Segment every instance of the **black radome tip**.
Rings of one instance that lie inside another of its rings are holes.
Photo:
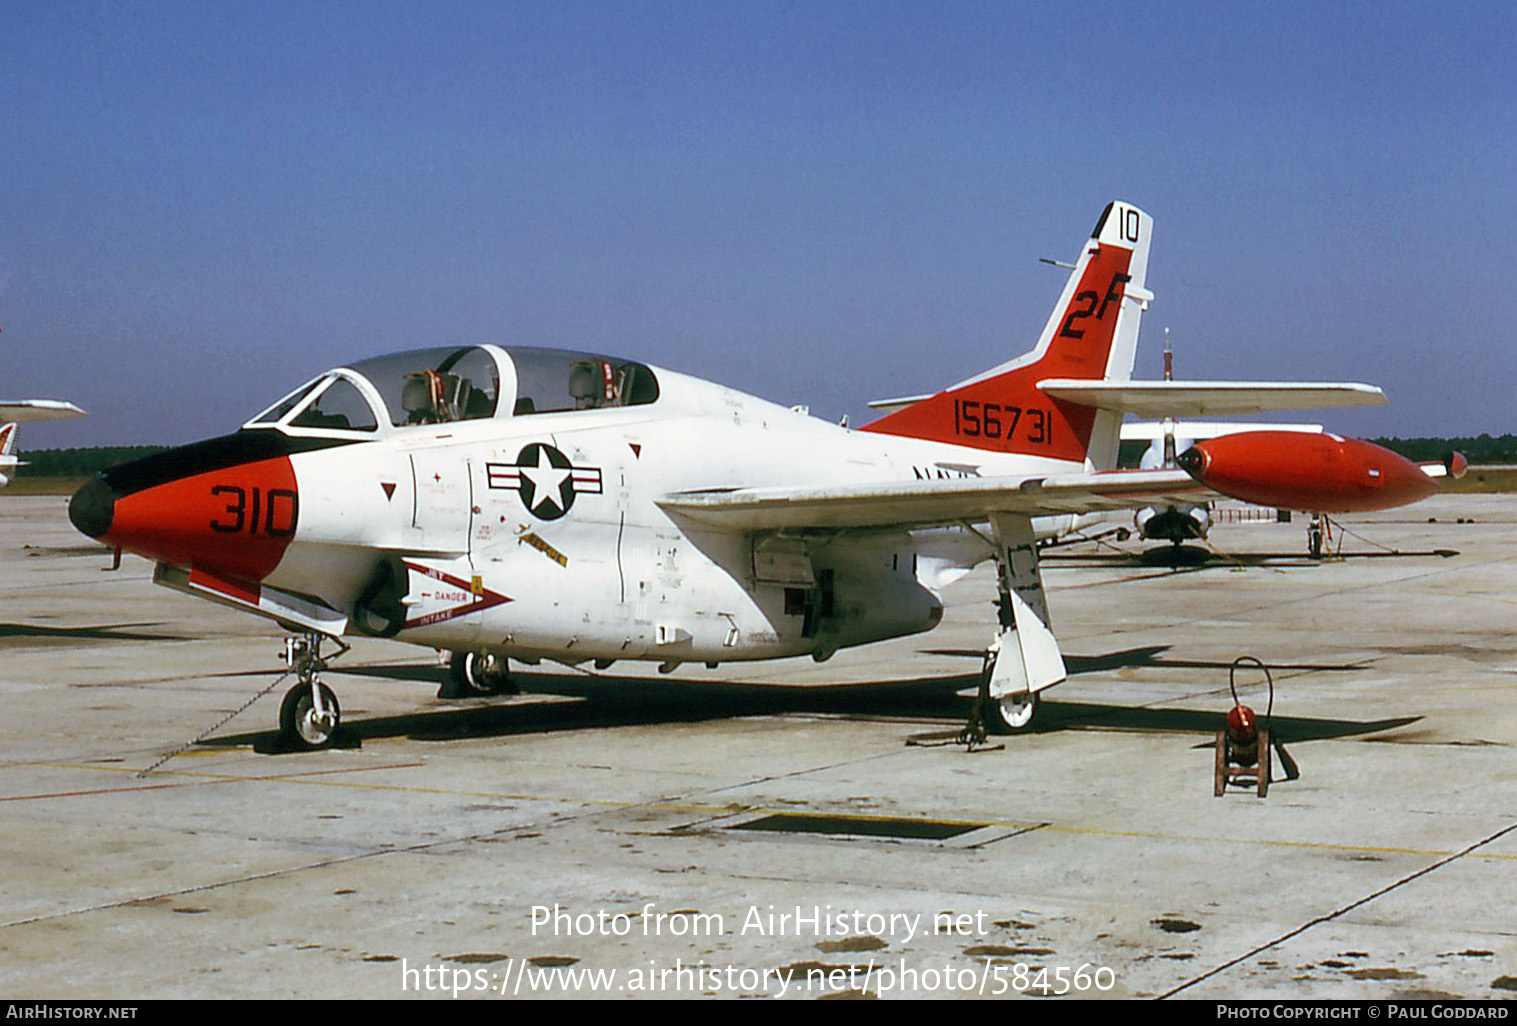
[[[116,493],[103,479],[96,477],[81,487],[69,502],[69,518],[76,528],[90,537],[100,538],[109,531],[113,522]]]

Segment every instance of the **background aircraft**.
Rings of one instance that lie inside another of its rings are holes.
[[[1138,464],[1141,469],[1171,469],[1179,466],[1179,456],[1199,441],[1253,431],[1248,447],[1257,449],[1268,432],[1324,433],[1324,425],[1247,422],[1180,421],[1172,417],[1157,421],[1123,423],[1120,434],[1123,441],[1150,441]],[[1171,502],[1138,508],[1133,521],[1142,539],[1166,541],[1177,549],[1185,542],[1206,539],[1212,523],[1211,502]],[[1306,442],[1292,448],[1315,452],[1323,459],[1383,461],[1386,451],[1369,443],[1351,439],[1314,448]],[[1304,508],[1295,511],[1312,513],[1308,534],[1309,553],[1314,559],[1322,555],[1324,509]],[[1419,464],[1425,474],[1436,479],[1450,473],[1460,477],[1464,471],[1463,458],[1451,454],[1444,463]],[[1172,356],[1166,329],[1166,347],[1164,353],[1164,381],[1173,381]],[[1347,392],[1341,405],[1362,405],[1371,399],[1367,395]],[[1314,493],[1308,501],[1321,501]]]
[[[85,416],[85,412],[70,402],[37,399],[33,400],[0,400],[0,488],[9,483],[16,470],[21,464],[14,452],[17,424],[26,421],[54,420]]]
[[[1160,421],[1123,423],[1121,430],[1122,441],[1150,441],[1139,463],[1140,469],[1172,469],[1178,466],[1176,460],[1178,453],[1186,450],[1197,440],[1243,431],[1270,428],[1321,432],[1322,425],[1270,425],[1239,423],[1235,424],[1189,421],[1182,423],[1171,417]],[[1168,542],[1177,548],[1187,541],[1205,540],[1212,522],[1210,502],[1191,503],[1170,503],[1139,508],[1134,515],[1134,525],[1142,539]],[[1173,381],[1173,355],[1166,327],[1163,357],[1164,380]]]
[[[308,636],[293,657],[301,678],[281,705],[281,727],[294,744],[329,744],[340,720],[337,699],[319,679],[321,641],[355,631],[452,651],[459,682],[484,691],[500,686],[506,659],[574,663],[652,660],[668,671],[682,663],[833,655],[838,649],[932,629],[944,612],[934,588],[944,568],[990,551],[999,567],[999,621],[989,651],[987,693],[1004,727],[1029,723],[1039,691],[1066,679],[1040,577],[1033,519],[1241,492],[1268,505],[1273,492],[1365,509],[1415,500],[1436,487],[1419,468],[1386,451],[1317,465],[1325,453],[1299,442],[1329,437],[1252,432],[1199,443],[1179,458],[1182,469],[1116,471],[1120,421],[1126,412],[1164,416],[1384,400],[1377,388],[1352,384],[1131,381],[1153,224],[1130,203],[1112,202],[1100,216],[1033,351],[932,395],[897,402],[881,420],[856,431],[681,373],[590,353],[476,344],[400,353],[334,369],[299,387],[233,433],[109,469],[74,495],[69,516],[83,533],[157,561],[156,582],[268,617]]]

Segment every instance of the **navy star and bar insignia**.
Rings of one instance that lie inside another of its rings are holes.
[[[556,520],[568,513],[578,494],[602,494],[602,473],[599,468],[574,466],[564,454],[552,445],[533,442],[523,447],[515,463],[486,463],[487,486],[492,489],[518,490],[525,508],[539,520]]]

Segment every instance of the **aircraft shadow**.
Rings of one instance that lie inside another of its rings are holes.
[[[1058,702],[1049,700],[1041,703],[1031,733],[1049,733],[1064,730],[1100,730],[1198,733],[1212,735],[1224,724],[1225,710],[1188,710],[1161,708],[1141,708],[1100,703]],[[1373,733],[1402,727],[1418,721],[1421,717],[1399,717],[1368,721],[1281,716],[1277,714],[1271,718],[1269,726],[1275,739],[1290,743],[1341,738]],[[1212,742],[1209,736],[1207,742],[1196,747],[1210,747]]]
[[[1206,548],[1198,546],[1176,545],[1167,545],[1143,549],[1136,557],[1137,562],[1146,566],[1201,566],[1215,558],[1214,553]]]
[[[576,674],[519,672],[514,675],[526,694],[518,697],[459,700],[449,707],[399,715],[344,720],[337,746],[358,747],[365,740],[404,737],[414,740],[445,741],[624,727],[704,722],[754,716],[797,714],[939,722],[946,728],[967,723],[973,699],[966,693],[979,686],[978,672],[875,684],[798,686]],[[1222,723],[1225,711],[1162,709],[1044,699],[1030,733],[1052,733],[1069,730],[1161,731],[1212,735]],[[1272,725],[1278,736],[1291,743],[1378,732],[1414,722],[1416,717],[1368,721],[1275,717]],[[445,681],[445,669],[402,665],[349,669],[347,674],[434,683]],[[250,746],[262,754],[285,752],[277,731],[258,731],[207,739],[202,745],[216,747]],[[1109,659],[1133,653],[1114,653]]]
[[[1072,676],[1088,673],[1130,668],[1212,669],[1226,672],[1234,665],[1231,661],[1198,660],[1160,657],[1172,646],[1148,646],[1091,656],[1065,655],[1065,662],[1068,673]],[[1340,672],[1362,670],[1366,664],[1360,662],[1335,664],[1293,663],[1267,664],[1270,672]],[[983,649],[923,649],[926,654],[983,659]],[[1257,674],[1257,668],[1245,666],[1239,669],[1248,674]],[[1252,675],[1244,678],[1244,683],[1257,683]]]
[[[1460,555],[1459,551],[1451,549],[1366,551],[1346,552],[1315,559],[1301,552],[1224,553],[1192,546],[1162,546],[1135,552],[1122,551],[1094,553],[1045,553],[1040,558],[1047,564],[1074,567],[1088,566],[1162,568],[1185,572],[1246,567],[1297,568],[1317,567],[1347,560],[1429,557],[1451,558]]]
[[[968,719],[969,701],[955,693],[978,685],[978,674],[884,684],[813,686],[762,685],[617,676],[518,672],[513,674],[526,695],[509,698],[460,699],[449,708],[365,720],[345,719],[342,728],[349,744],[368,739],[397,737],[441,741],[615,727],[704,722],[750,716],[801,713],[942,719],[946,721]],[[423,667],[371,667],[345,673],[439,683],[446,674]],[[269,753],[280,751],[278,735],[270,730],[209,739],[201,744],[227,746],[252,744],[257,751]],[[535,696],[579,701],[532,701]]]
[[[51,627],[32,624],[0,623],[0,642],[8,638],[63,639],[71,641],[97,640],[116,641],[181,641],[186,640],[182,635],[150,633],[128,630],[134,628],[159,626],[151,622],[81,627]]]

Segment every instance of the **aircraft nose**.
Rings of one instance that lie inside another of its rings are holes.
[[[102,478],[96,477],[85,484],[71,498],[68,509],[71,522],[81,532],[93,538],[100,538],[109,532],[114,520],[116,493]]]
[[[254,582],[263,580],[278,564],[296,535],[300,500],[288,444],[282,436],[238,434],[170,449],[109,469],[79,489],[68,506],[71,521],[82,533],[119,549],[175,566],[196,568]]]

